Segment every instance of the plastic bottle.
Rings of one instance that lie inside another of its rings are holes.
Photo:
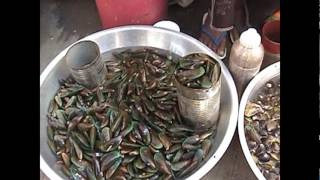
[[[229,69],[232,75],[236,85],[238,93],[239,99],[250,80],[259,72],[262,62],[264,55],[264,49],[261,43],[261,37],[254,28],[250,28],[243,32],[238,40],[234,42],[232,46],[230,55],[229,60]]]

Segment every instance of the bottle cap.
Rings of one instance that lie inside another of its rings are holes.
[[[249,29],[243,32],[240,36],[240,44],[248,48],[253,48],[258,47],[261,43],[261,36],[257,33],[256,29],[252,28],[249,28]]]

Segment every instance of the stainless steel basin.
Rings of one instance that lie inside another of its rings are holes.
[[[193,180],[201,178],[213,168],[225,152],[231,141],[237,125],[238,105],[238,98],[234,82],[229,72],[226,67],[214,52],[197,40],[183,33],[157,28],[150,26],[125,26],[97,32],[80,40],[91,40],[97,43],[102,54],[114,49],[119,48],[142,46],[148,46],[171,51],[181,56],[198,52],[208,54],[217,59],[221,66],[222,73],[221,80],[221,107],[219,124],[217,128],[217,133],[213,143],[213,147],[208,157],[203,163],[200,168],[196,169],[187,179]],[[47,144],[47,131],[46,133],[47,120],[46,116],[49,103],[58,89],[59,85],[57,80],[63,79],[70,75],[65,62],[64,57],[69,46],[53,59],[40,76],[40,162],[40,166],[42,171],[50,178],[56,180],[67,178],[54,166],[55,162],[55,158]]]
[[[252,157],[245,137],[244,126],[244,113],[245,107],[248,101],[249,101],[256,97],[259,92],[259,91],[268,81],[273,80],[278,81],[280,78],[280,61],[269,66],[257,74],[250,82],[246,88],[242,96],[239,109],[238,122],[238,132],[241,146],[244,153],[246,159],[249,165],[256,176],[259,180],[265,180],[265,178],[255,163]]]

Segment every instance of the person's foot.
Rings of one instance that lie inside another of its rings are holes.
[[[240,38],[240,34],[238,30],[235,28],[234,28],[230,31],[229,36],[232,44],[237,40]]]
[[[204,13],[203,20],[199,40],[206,45],[221,57],[224,57],[226,53],[226,48],[225,50],[226,43],[226,39],[227,31],[219,31],[219,30],[212,27],[210,17],[207,12],[205,15]]]
[[[253,26],[250,25],[249,18],[249,12],[247,7],[247,3],[246,0],[239,0],[235,2],[234,13],[234,28],[238,34],[240,34],[249,28]]]

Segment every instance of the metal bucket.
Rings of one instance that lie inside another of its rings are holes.
[[[177,88],[177,93],[179,109],[181,114],[188,123],[195,129],[200,130],[211,128],[215,129],[218,121],[219,116],[220,104],[221,82],[221,68],[218,62],[213,58],[209,56],[204,54],[199,54],[213,64],[213,68],[211,77],[212,87],[208,89],[196,89],[185,86],[182,84],[175,77],[175,81]],[[195,54],[190,54],[184,58],[187,58]]]

